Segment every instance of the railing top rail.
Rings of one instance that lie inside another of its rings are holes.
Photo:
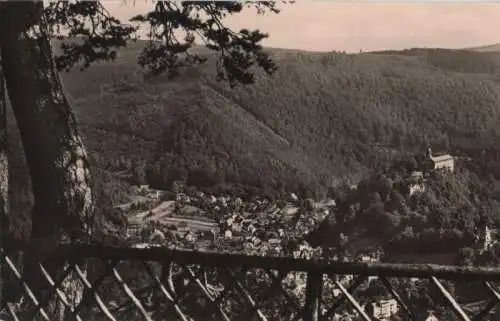
[[[2,244],[2,249],[29,251],[30,255],[35,255],[44,259],[56,259],[79,260],[89,258],[96,258],[121,261],[138,261],[175,262],[183,264],[199,264],[209,266],[274,269],[279,270],[313,272],[328,274],[351,274],[381,276],[428,278],[433,277],[452,280],[481,280],[500,281],[500,267],[478,267],[426,264],[410,264],[367,262],[347,262],[322,259],[311,259],[284,257],[275,257],[255,256],[242,254],[220,253],[205,251],[183,250],[176,250],[155,246],[145,248],[129,247],[120,247],[92,244],[63,244],[50,246],[45,242],[38,241],[27,243],[14,243],[10,242]]]

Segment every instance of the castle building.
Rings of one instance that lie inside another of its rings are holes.
[[[432,168],[432,169],[437,170],[441,169],[448,170],[452,172],[453,172],[455,168],[454,159],[451,155],[447,154],[441,155],[433,155],[431,148],[428,148],[427,155],[427,160]]]

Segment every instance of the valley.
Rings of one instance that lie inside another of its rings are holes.
[[[387,166],[422,152],[428,144],[447,151],[464,161],[472,159],[481,166],[480,180],[487,176],[486,171],[498,180],[498,146],[500,115],[499,93],[500,53],[439,49],[420,49],[354,54],[277,50],[274,56],[280,66],[278,73],[270,78],[258,74],[256,84],[232,89],[215,80],[211,64],[186,69],[174,80],[145,76],[133,60],[143,44],[139,42],[122,51],[114,63],[97,65],[84,72],[76,70],[61,75],[91,154],[98,190],[98,202],[103,219],[112,211],[125,211],[128,223],[132,226],[157,222],[177,228],[210,231],[222,217],[210,205],[206,210],[196,206],[174,214],[176,194],[231,195],[251,204],[256,197],[266,199],[269,204],[286,199],[294,192],[299,200],[332,198],[331,188],[356,185],[367,178],[388,172]],[[12,144],[13,211],[22,214],[32,201],[29,192],[29,180],[19,144]],[[160,195],[139,195],[135,186],[143,185],[171,194],[159,201]],[[303,206],[296,204],[287,208],[293,219],[286,224],[296,224],[308,216],[297,210]],[[153,205],[128,213],[127,205],[147,201],[154,198]],[[317,226],[322,219],[316,218],[303,226],[305,232]],[[10,130],[14,143],[19,137],[11,117]],[[261,220],[275,212],[268,210],[256,215]]]
[[[407,321],[498,320],[500,310],[500,44],[455,49],[415,48],[366,52],[363,48],[405,48],[404,44],[442,43],[454,48],[458,40],[436,41],[440,32],[470,45],[481,42],[449,19],[459,12],[442,7],[446,15],[431,27],[431,10],[416,6],[406,21],[399,5],[387,9],[381,22],[369,31],[369,15],[341,20],[358,14],[360,8],[319,25],[322,12],[308,13],[315,21],[305,27],[302,20],[284,33],[276,26],[287,17],[308,15],[302,4],[290,5],[267,26],[265,10],[278,13],[276,2],[155,2],[149,13],[131,18],[138,30],[111,17],[141,10],[138,4],[123,3],[111,13],[106,2],[73,2],[0,4],[5,34],[1,39],[0,156],[0,208],[2,212],[1,287],[0,319],[12,320],[105,320],[262,320]],[[284,49],[260,46],[281,41],[291,48],[350,48],[351,52]],[[260,30],[233,29],[231,16],[246,26],[244,15],[253,10],[260,16],[247,24]],[[494,11],[477,7],[484,24]],[[290,38],[307,35],[308,44]],[[388,28],[391,12],[398,19]],[[324,27],[334,21],[339,27]],[[122,48],[116,53],[107,46]]]

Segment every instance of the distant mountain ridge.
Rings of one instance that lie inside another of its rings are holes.
[[[496,43],[496,44],[489,45],[476,47],[466,48],[468,50],[482,52],[500,52],[500,43]]]

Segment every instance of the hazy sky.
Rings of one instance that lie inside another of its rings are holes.
[[[264,44],[271,47],[290,48],[318,51],[343,50],[348,51],[391,49],[398,49],[414,47],[432,47],[459,48],[486,45],[500,42],[500,3],[400,3],[380,2],[376,3],[320,1],[299,1],[292,5],[282,5],[282,13],[256,16],[254,12],[248,11],[227,19],[228,24],[236,28],[256,28],[269,33],[270,37]],[[124,5],[122,0],[108,1],[104,2],[111,12],[121,19],[125,19],[137,13],[144,12],[152,6],[151,1],[137,0],[135,4]]]

